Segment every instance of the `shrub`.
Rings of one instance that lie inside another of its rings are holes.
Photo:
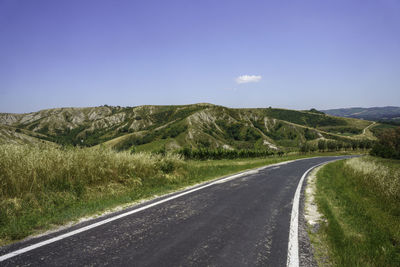
[[[372,155],[381,157],[386,158],[400,159],[400,127],[396,129],[388,129],[383,131],[378,137],[378,141],[373,147],[370,153]]]
[[[328,150],[333,151],[337,149],[337,143],[334,141],[329,141],[328,140],[327,145]]]
[[[318,143],[318,149],[322,152],[326,150],[327,148],[327,142],[324,140],[319,140]]]
[[[316,132],[308,129],[307,127],[304,131],[304,136],[306,139],[307,140],[313,140],[318,138],[318,136]]]

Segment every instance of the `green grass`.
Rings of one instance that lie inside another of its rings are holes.
[[[185,161],[175,154],[169,154],[162,156],[157,154],[141,153],[118,152],[100,147],[92,148],[75,148],[61,149],[49,146],[34,146],[0,145],[0,245],[14,242],[35,233],[76,220],[84,216],[97,214],[123,204],[132,203],[139,200],[171,192],[200,182],[252,168],[283,161],[314,156],[318,154],[290,155],[282,157],[257,158],[253,159],[195,161]]]
[[[385,130],[390,129],[395,129],[399,127],[397,126],[389,124],[379,123],[377,124],[370,129],[375,135],[379,135],[381,133]]]
[[[329,126],[325,127],[321,127],[320,129],[325,131],[328,132],[336,133],[337,134],[347,136],[352,136],[361,134],[363,130],[362,128],[353,127],[349,126]]]
[[[265,109],[266,114],[271,117],[283,120],[302,125],[313,127],[331,126],[342,125],[346,125],[346,121],[344,119],[336,117],[328,116],[322,114],[318,114],[307,112],[302,112],[293,110],[279,109],[276,108],[272,109]]]
[[[379,159],[370,157],[364,157],[331,163],[325,166],[318,172],[316,200],[319,208],[323,215],[327,220],[322,226],[319,234],[327,240],[331,258],[335,266],[400,266],[400,161]]]
[[[146,144],[140,145],[134,147],[136,152],[144,152],[157,151],[162,149],[170,140],[171,139],[159,139],[152,142]]]

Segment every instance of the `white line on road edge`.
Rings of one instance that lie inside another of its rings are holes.
[[[0,256],[0,262],[35,249],[55,242],[88,230],[119,219],[133,214],[147,209],[160,204],[180,197],[213,185],[221,183],[237,178],[241,177],[245,175],[254,174],[260,170],[274,166],[284,164],[282,163],[276,163],[278,164],[269,165],[252,170],[247,171],[237,174],[226,177],[193,189],[172,196],[153,203],[147,205],[115,216],[98,222],[58,236],[49,239],[6,254]]]
[[[139,212],[163,203],[180,197],[191,193],[208,187],[217,184],[236,178],[242,177],[242,176],[255,173],[255,172],[263,169],[286,164],[296,161],[304,160],[309,158],[302,158],[304,159],[292,160],[269,165],[230,176],[215,181],[175,195],[147,205],[112,217],[72,231],[40,242],[12,252],[0,256],[0,262],[38,248],[55,242],[66,238],[86,231],[105,224],[119,219]],[[293,209],[292,211],[292,219],[293,221]],[[292,228],[292,221],[291,222],[291,230]],[[296,239],[297,241],[297,234]],[[297,233],[297,227],[296,230]],[[297,252],[297,246],[296,249]]]
[[[299,267],[299,252],[298,247],[299,249],[298,236],[298,221],[300,198],[301,189],[305,178],[311,170],[319,166],[335,160],[331,160],[316,165],[310,168],[304,173],[299,182],[295,193],[292,208],[290,224],[289,235],[288,249],[287,260],[287,267]]]

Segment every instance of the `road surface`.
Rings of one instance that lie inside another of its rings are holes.
[[[300,160],[281,165],[268,167],[248,174],[212,182],[184,192],[180,192],[139,205],[132,208],[72,227],[53,234],[32,239],[6,247],[0,248],[0,266],[75,266],[92,265],[129,266],[287,266],[289,231],[293,199],[301,177],[309,169],[317,164],[344,157],[321,157]],[[299,247],[299,254],[304,253],[305,248]],[[300,260],[309,257],[300,254]],[[51,240],[48,245],[46,240]]]

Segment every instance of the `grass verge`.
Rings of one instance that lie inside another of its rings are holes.
[[[335,266],[400,266],[400,161],[379,159],[371,157],[363,157],[327,164],[317,174],[317,184],[316,201],[320,211],[326,219],[317,234],[321,237],[317,240],[325,240],[329,249],[329,256]],[[317,248],[325,245],[323,244],[313,243]]]
[[[118,152],[102,148],[81,149],[77,148],[62,149],[46,146],[31,146],[1,145],[0,150],[0,245],[11,243],[31,235],[80,218],[85,216],[98,214],[123,204],[129,203],[178,190],[191,185],[222,176],[245,170],[279,162],[318,155],[320,154],[292,155],[277,157],[227,160],[185,161],[177,155],[169,154],[162,156],[158,154]]]

